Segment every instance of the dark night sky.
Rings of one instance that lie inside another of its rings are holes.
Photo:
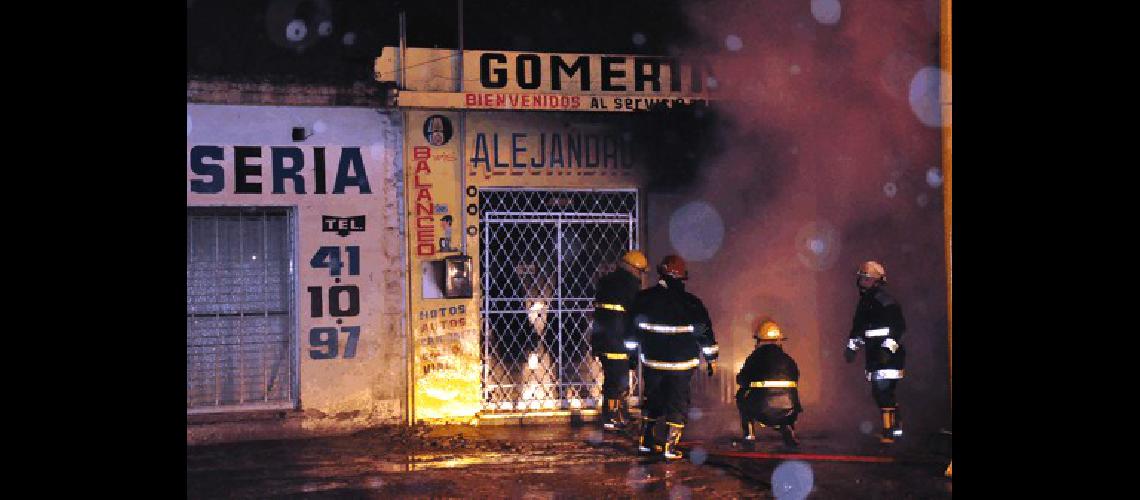
[[[187,15],[187,78],[225,78],[256,81],[335,83],[371,81],[372,62],[384,46],[398,45],[398,11],[406,10],[409,47],[458,47],[458,0],[379,1],[338,0],[264,0],[258,1],[188,0]],[[465,0],[465,49],[522,50],[595,53],[668,54],[673,46],[686,43],[690,34],[684,14],[677,0],[653,0],[511,1]],[[293,41],[286,36],[294,19],[304,20],[304,32],[292,31]],[[635,33],[645,35],[641,44],[634,43]],[[327,20],[323,33],[319,26]]]

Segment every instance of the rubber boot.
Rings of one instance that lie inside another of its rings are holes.
[[[663,452],[665,459],[672,460],[681,459],[682,455],[681,451],[677,449],[683,430],[684,425],[670,422],[666,422],[668,429],[668,435],[665,442]]]
[[[901,430],[899,409],[897,407],[892,410],[892,421],[891,434],[893,438],[898,439],[903,438],[903,430]]]
[[[756,439],[754,428],[754,422],[750,419],[742,419],[742,425],[743,439],[746,441],[755,441]]]
[[[737,446],[749,451],[754,450],[755,448],[756,439],[754,422],[743,415],[741,417],[741,427],[743,438],[739,440],[734,440],[732,445]]]
[[[642,428],[642,435],[639,441],[638,451],[642,453],[651,453],[655,452],[658,446],[655,442],[654,437],[654,428],[656,424],[656,419],[652,419],[646,417],[642,419],[643,430]]]
[[[796,438],[794,427],[791,425],[782,425],[779,429],[785,446],[791,448],[797,447],[800,441]]]
[[[616,431],[620,430],[617,420],[616,411],[618,401],[615,399],[605,399],[603,407],[603,429],[606,431]]]
[[[898,427],[897,407],[890,407],[888,408],[881,408],[883,422],[883,430],[880,438],[880,442],[886,444],[894,443],[896,438],[902,437],[902,430]]]
[[[622,397],[616,400],[617,404],[615,412],[616,419],[621,429],[625,429],[629,427],[632,418],[628,408],[628,397],[624,394]]]

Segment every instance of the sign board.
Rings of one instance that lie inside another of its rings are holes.
[[[541,53],[506,51],[463,51],[464,86],[459,90],[456,59],[459,51],[447,49],[407,48],[405,60],[401,65],[398,47],[385,47],[375,62],[375,77],[379,81],[400,83],[400,67],[406,72],[397,99],[398,106],[415,108],[562,111],[632,111],[645,110],[658,103],[668,106],[678,103],[708,102],[719,85],[711,66],[703,59],[686,60],[681,58],[636,55]]]

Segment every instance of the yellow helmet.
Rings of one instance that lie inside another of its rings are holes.
[[[861,277],[872,278],[884,282],[886,281],[885,270],[883,266],[879,263],[874,261],[867,261],[862,264],[856,274]]]
[[[646,256],[640,250],[630,250],[624,254],[621,260],[640,271],[644,271],[647,269],[648,263]]]
[[[785,337],[778,325],[773,319],[764,319],[759,322],[755,332],[753,338],[759,341],[768,341],[772,342],[785,340]]]

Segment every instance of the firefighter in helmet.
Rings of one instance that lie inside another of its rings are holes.
[[[629,420],[628,410],[626,406],[629,389],[629,370],[636,365],[635,350],[636,344],[627,344],[626,339],[632,336],[626,334],[626,313],[635,295],[640,291],[642,278],[649,264],[646,257],[639,249],[626,252],[617,264],[617,268],[599,279],[596,289],[594,320],[591,341],[592,351],[603,366],[603,396],[602,421],[604,430],[620,430],[626,426]]]
[[[677,446],[687,419],[690,401],[690,383],[693,372],[699,365],[701,356],[705,357],[710,377],[714,374],[719,348],[715,340],[708,312],[702,302],[694,295],[685,291],[684,282],[688,277],[685,261],[680,256],[670,255],[663,259],[657,269],[660,278],[656,285],[638,293],[627,315],[629,331],[636,333],[636,340],[640,345],[639,361],[642,365],[645,401],[643,407],[643,432],[639,442],[639,452],[650,453],[660,449],[666,459],[678,459],[682,456]],[[666,437],[659,449],[655,437],[656,429],[663,424],[667,429]]]
[[[736,378],[737,383],[741,386],[736,395],[737,406],[740,413],[743,441],[750,446],[756,442],[755,424],[759,423],[761,427],[771,426],[780,432],[786,446],[793,447],[799,445],[794,430],[794,424],[799,414],[803,411],[798,392],[799,371],[796,362],[779,346],[786,338],[777,323],[769,318],[761,318],[753,334],[757,347],[748,357]]]
[[[884,443],[891,443],[902,435],[895,392],[898,381],[904,376],[905,350],[900,341],[907,327],[900,305],[885,289],[887,281],[884,267],[876,261],[867,261],[862,264],[856,274],[860,297],[855,313],[845,352],[845,359],[849,363],[855,359],[856,351],[865,347],[865,366],[866,378],[870,382],[872,395],[881,412],[883,431],[880,440]]]

